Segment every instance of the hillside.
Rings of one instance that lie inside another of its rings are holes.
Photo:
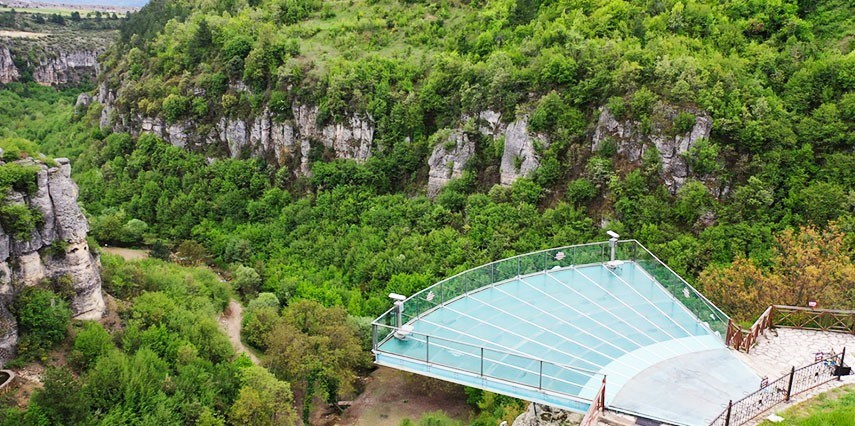
[[[827,308],[855,307],[855,214],[855,68],[853,7],[849,2],[725,1],[495,1],[441,2],[265,0],[211,2],[157,0],[132,15],[120,26],[117,42],[100,57],[98,87],[74,100],[77,93],[15,82],[0,90],[0,143],[25,139],[49,155],[70,157],[93,238],[110,246],[143,247],[186,264],[205,263],[221,268],[245,307],[242,335],[274,377],[266,389],[241,390],[241,365],[220,341],[178,320],[165,322],[154,307],[163,302],[187,318],[211,318],[225,306],[228,290],[208,276],[190,287],[200,295],[184,296],[172,264],[125,265],[108,259],[104,290],[121,300],[119,315],[130,331],[109,330],[121,354],[102,358],[103,368],[76,368],[84,388],[97,390],[97,376],[133,362],[155,364],[159,378],[180,374],[149,393],[163,423],[241,424],[257,391],[268,405],[281,390],[292,403],[269,406],[287,418],[313,415],[358,392],[369,349],[367,321],[390,307],[388,293],[411,294],[447,276],[496,259],[545,248],[606,239],[606,228],[637,239],[739,321],[751,321],[771,303],[805,305],[804,294],[817,296]],[[473,391],[466,397],[478,409],[472,424],[492,426],[524,410],[520,402]],[[111,412],[98,396],[87,400],[79,423],[106,423],[141,407],[134,391],[114,397]],[[222,400],[187,384],[195,374],[228,378]],[[212,360],[202,348],[213,344],[222,353]]]

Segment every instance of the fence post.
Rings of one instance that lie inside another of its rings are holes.
[[[480,350],[481,354],[480,359],[480,374],[483,378],[484,374],[484,347],[481,347]]]
[[[788,383],[787,393],[786,394],[785,401],[789,401],[790,400],[793,381],[794,377],[795,368],[794,365],[791,369],[790,375]]]
[[[372,324],[372,348],[376,350],[377,348],[378,339],[377,334],[377,327],[379,327],[375,324]]]
[[[543,368],[543,362],[541,359],[540,363],[539,374],[539,389],[542,390]]]
[[[844,347],[841,354],[840,358],[840,362],[838,367],[838,371],[837,380],[840,381],[842,376],[842,370],[844,365],[844,361],[846,348]]]
[[[732,323],[734,322],[729,317],[728,322],[726,334],[726,344],[728,347],[732,347],[731,338],[732,340],[733,332]]]
[[[428,363],[429,363],[429,336],[427,335],[425,335],[426,351],[426,357],[425,362]]]
[[[730,400],[728,404],[727,410],[725,418],[725,426],[729,426],[730,424],[731,413],[732,407],[732,400]]]

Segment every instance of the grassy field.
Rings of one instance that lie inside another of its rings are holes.
[[[47,15],[56,14],[67,17],[70,17],[72,12],[76,11],[80,13],[81,17],[85,19],[87,13],[94,13],[95,9],[77,9],[57,7],[47,8],[13,8],[2,6],[0,6],[0,13],[12,10],[23,13],[31,13],[33,14],[38,13]],[[102,12],[102,14],[106,12]]]
[[[779,414],[785,420],[779,424],[766,420],[762,422],[759,426],[771,426],[775,425],[792,426],[850,426],[855,425],[855,385],[850,384],[821,394],[816,397],[796,405]]]

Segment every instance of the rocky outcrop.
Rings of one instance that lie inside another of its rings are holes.
[[[703,138],[709,138],[712,127],[712,119],[705,112],[692,109],[680,109],[667,105],[658,105],[655,113],[651,119],[651,129],[647,132],[643,132],[641,123],[633,120],[619,120],[605,107],[601,108],[599,118],[592,138],[592,150],[598,150],[607,139],[614,140],[617,153],[633,163],[639,163],[646,149],[656,149],[662,161],[662,177],[666,185],[674,193],[684,184],[690,173],[688,165],[684,156],[697,141]],[[680,112],[689,112],[695,116],[694,124],[689,132],[679,133],[674,130],[673,124]]]
[[[501,137],[504,141],[504,149],[499,168],[501,185],[510,185],[519,178],[528,176],[540,166],[539,145],[545,148],[550,145],[546,136],[532,133],[528,127],[528,117],[524,116],[508,123],[503,122],[501,113],[486,109],[475,116],[464,116],[461,121],[464,127],[473,122],[478,133],[496,139]],[[428,196],[434,196],[452,179],[460,176],[466,163],[475,153],[475,142],[471,141],[461,127],[453,131],[445,143],[441,143],[435,147],[428,162],[430,168],[428,186]]]
[[[96,99],[102,106],[100,125],[103,129],[111,129],[115,131],[128,131],[135,135],[144,132],[152,133],[179,147],[204,151],[211,145],[222,146],[226,154],[235,159],[246,155],[266,158],[281,166],[294,166],[298,175],[308,175],[310,171],[310,153],[313,146],[322,147],[336,158],[351,159],[361,163],[370,158],[374,137],[374,123],[372,117],[354,114],[348,116],[341,122],[318,126],[318,107],[293,102],[291,111],[293,118],[282,121],[266,107],[254,117],[222,117],[208,130],[200,130],[200,126],[192,120],[181,120],[168,124],[162,117],[149,117],[138,114],[129,120],[125,117],[114,117],[114,106],[117,94],[102,84]]]
[[[525,412],[517,417],[512,424],[512,426],[558,426],[579,425],[584,416],[578,413],[562,410],[539,404],[531,403]]]
[[[97,76],[99,69],[97,58],[99,53],[95,51],[90,51],[60,51],[48,56],[39,59],[38,64],[34,64],[33,76],[33,80],[40,84],[50,86],[60,86],[74,84],[93,79]]]
[[[47,51],[40,48],[30,51],[25,47],[15,48],[8,39],[5,43],[13,47],[4,46],[0,47],[0,83],[8,83],[21,80],[22,74],[32,75],[32,81],[48,86],[64,86],[77,84],[84,81],[94,80],[99,72],[99,65],[97,59],[100,52],[93,50],[68,50]],[[26,73],[22,73],[13,60],[16,56],[20,57],[18,62]],[[31,57],[37,58],[32,62]]]
[[[453,131],[445,140],[440,142],[433,150],[428,162],[429,167],[428,186],[428,196],[432,197],[436,196],[443,187],[452,179],[459,178],[468,162],[475,154],[476,147],[474,141],[470,140],[467,134],[461,131]]]
[[[5,84],[19,80],[20,74],[12,59],[11,53],[8,48],[4,46],[0,46],[0,84]]]
[[[40,226],[33,230],[28,239],[20,239],[8,234],[0,226],[0,365],[12,358],[17,340],[17,326],[7,307],[21,288],[34,285],[45,279],[52,279],[66,276],[70,279],[75,293],[71,305],[75,317],[79,319],[98,319],[103,314],[105,307],[101,292],[101,281],[98,269],[98,261],[90,252],[86,238],[89,229],[88,222],[77,204],[77,187],[70,178],[71,171],[68,159],[57,159],[54,167],[29,159],[17,161],[23,165],[37,168],[37,189],[32,195],[11,191],[3,202],[11,204],[21,204],[41,212],[43,219]]]

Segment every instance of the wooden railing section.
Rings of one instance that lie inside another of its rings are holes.
[[[600,417],[603,415],[605,407],[605,398],[606,378],[604,377],[599,390],[590,407],[580,424],[580,426],[592,426],[596,425]]]
[[[750,329],[744,330],[731,320],[728,324],[727,333],[725,342],[729,347],[749,353],[751,348],[755,343],[758,337],[768,329],[775,327],[805,329],[855,334],[855,310],[840,310],[818,309],[780,305],[772,305],[764,311]]]

